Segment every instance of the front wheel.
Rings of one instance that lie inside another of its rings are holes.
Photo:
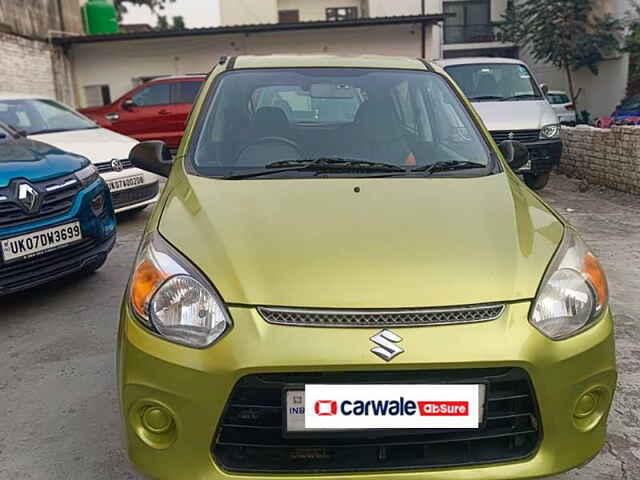
[[[546,186],[549,181],[550,177],[550,172],[540,174],[534,174],[528,173],[524,174],[524,180],[527,186],[533,190],[541,190]]]

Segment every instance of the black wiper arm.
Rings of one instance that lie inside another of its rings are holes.
[[[501,101],[509,101],[521,99],[530,98],[541,98],[539,95],[535,94],[519,94],[521,95],[517,95],[506,97],[501,99]]]
[[[315,159],[295,160],[289,160],[274,162],[265,166],[265,168],[281,168],[301,166],[306,169],[320,170],[331,169],[349,169],[385,171],[403,172],[407,171],[398,165],[386,163],[338,157],[323,157]]]
[[[504,97],[500,96],[490,95],[481,95],[479,96],[469,97],[469,100],[473,101],[476,100],[504,100]]]
[[[476,162],[468,161],[443,161],[417,167],[411,170],[411,172],[423,172],[428,175],[435,172],[454,170],[460,170],[482,168],[487,168],[487,165]]]

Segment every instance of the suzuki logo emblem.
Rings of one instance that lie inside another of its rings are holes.
[[[112,159],[111,164],[112,170],[116,172],[121,172],[124,168],[124,167],[121,160],[117,159]]]
[[[401,337],[390,331],[385,329],[369,339],[378,346],[372,349],[370,351],[385,361],[389,361],[405,351],[396,343],[403,341]]]
[[[18,185],[17,192],[17,199],[23,207],[28,213],[35,213],[38,207],[39,194],[37,190],[30,185],[26,183],[22,183]]]

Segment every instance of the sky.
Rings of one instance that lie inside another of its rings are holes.
[[[183,16],[187,28],[206,27],[215,26],[219,24],[219,9],[218,0],[176,0],[174,4],[169,4],[164,11],[160,12],[163,15],[167,15],[170,23],[173,16]],[[157,23],[156,18],[147,7],[136,7],[128,4],[126,8],[130,11],[123,18],[122,23],[147,23],[153,26]]]

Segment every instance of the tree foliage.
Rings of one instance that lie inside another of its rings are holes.
[[[158,22],[157,20],[156,30],[185,30],[186,27],[183,16],[174,16],[172,19],[173,24],[170,24],[166,15],[157,15]]]
[[[504,21],[500,26],[504,40],[513,42],[520,47],[526,48],[537,62],[552,64],[566,73],[571,97],[575,104],[576,98],[572,73],[581,68],[587,68],[595,75],[599,73],[598,65],[609,56],[619,53],[623,23],[609,14],[600,12],[601,0],[529,0],[518,2],[511,2],[504,17]]]
[[[174,3],[176,0],[114,0],[114,5],[117,11],[120,20],[124,14],[127,13],[127,4],[135,6],[147,6],[152,12],[157,14],[164,9],[168,3]]]

